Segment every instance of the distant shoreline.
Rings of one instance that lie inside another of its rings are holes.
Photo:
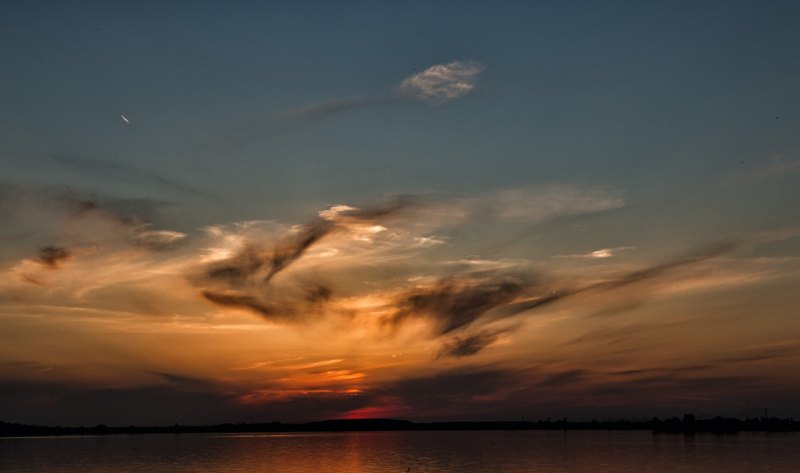
[[[89,427],[56,427],[0,422],[0,437],[66,436],[127,435],[166,433],[280,433],[393,431],[465,431],[488,430],[649,430],[655,433],[714,433],[721,434],[743,432],[800,432],[800,422],[793,419],[767,418],[738,419],[732,418],[695,419],[693,415],[686,415],[682,418],[654,419],[643,421],[570,421],[566,419],[537,421],[415,422],[393,419],[329,420],[297,424],[276,422],[266,423],[230,423],[211,425],[191,426],[175,424],[170,426],[112,426],[100,425]]]

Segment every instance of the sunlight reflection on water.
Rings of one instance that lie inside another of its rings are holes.
[[[93,437],[53,437],[0,439],[0,471],[7,473],[28,472],[91,473],[190,472],[216,473],[231,472],[283,472],[287,473],[330,472],[366,473],[406,472],[409,465],[413,473],[466,472],[475,473],[524,472],[543,473],[670,472],[715,472],[748,473],[772,471],[800,471],[800,434],[743,433],[723,436],[705,435],[654,435],[649,432],[513,431],[460,431],[456,432],[393,432],[282,434],[181,434]]]

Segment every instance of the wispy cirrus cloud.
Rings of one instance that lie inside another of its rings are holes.
[[[449,257],[437,261],[436,255],[448,246],[447,235],[436,237],[442,245],[418,246],[419,231],[430,232],[436,224],[445,226],[439,230],[471,224],[490,212],[498,222],[520,219],[535,222],[557,217],[601,212],[624,204],[619,194],[588,189],[584,194],[575,189],[550,189],[540,193],[516,191],[494,199],[410,200],[402,207],[403,213],[389,205],[363,211],[347,205],[337,205],[319,212],[319,218],[310,224],[290,226],[283,237],[276,233],[266,245],[257,238],[230,239],[239,249],[214,253],[226,255],[205,265],[202,276],[194,280],[203,297],[216,305],[246,310],[277,323],[308,323],[315,314],[329,319],[347,315],[376,326],[380,333],[398,334],[410,326],[425,325],[427,338],[439,342],[438,357],[462,358],[473,356],[519,329],[522,315],[531,315],[564,300],[581,297],[597,301],[595,311],[609,303],[606,295],[637,286],[636,301],[645,297],[651,284],[677,271],[689,269],[738,248],[731,242],[701,248],[682,256],[642,268],[567,280],[546,269],[533,269],[524,262],[491,265],[455,264]],[[383,279],[367,276],[368,283],[360,282],[373,266],[381,268]],[[511,325],[497,327],[497,321],[512,320]],[[384,276],[393,272],[406,278]],[[612,253],[629,248],[607,249]]]
[[[252,141],[283,133],[310,125],[335,115],[352,111],[390,105],[400,102],[403,98],[396,96],[388,95],[386,96],[338,98],[326,100],[321,102],[303,105],[292,109],[271,113],[257,119],[242,123],[232,129],[223,137],[223,141]]]
[[[513,338],[537,314],[548,314],[553,306],[569,299],[597,311],[618,303],[620,298],[639,303],[667,280],[696,288],[705,287],[691,273],[709,265],[713,258],[735,251],[737,244],[716,244],[655,264],[610,266],[565,276],[552,258],[539,263],[521,258],[488,260],[471,253],[463,254],[457,235],[474,226],[498,229],[510,223],[536,224],[560,217],[595,214],[625,205],[619,191],[563,186],[536,190],[499,190],[482,198],[427,196],[416,198],[405,197],[374,206],[330,205],[306,223],[246,222],[209,227],[191,238],[169,230],[144,230],[133,235],[167,245],[183,241],[172,253],[153,252],[129,236],[116,245],[56,246],[70,254],[58,272],[40,258],[27,258],[10,268],[8,283],[0,284],[0,293],[62,306],[76,305],[89,310],[109,308],[109,294],[129,294],[171,307],[170,298],[202,314],[255,314],[277,327],[358,326],[365,340],[401,339],[413,331],[421,342],[433,344],[428,358],[466,359]],[[46,255],[57,267],[63,260],[57,250]],[[107,217],[126,233],[129,228],[115,217]],[[608,249],[613,253],[625,247]]]
[[[362,209],[346,205],[335,205],[319,212],[319,217],[306,224],[293,226],[270,237],[223,235],[219,232],[239,232],[238,228],[215,228],[216,235],[236,247],[219,247],[210,251],[217,256],[192,278],[206,300],[221,306],[244,309],[275,321],[290,321],[301,314],[312,314],[323,309],[329,314],[341,299],[333,286],[317,275],[328,273],[337,275],[329,280],[351,280],[344,272],[364,273],[371,267],[379,267],[384,272],[407,273],[404,261],[426,252],[431,253],[448,246],[446,236],[435,233],[490,218],[500,221],[519,220],[532,224],[554,217],[599,212],[624,205],[618,192],[590,188],[583,190],[565,186],[537,191],[519,189],[494,193],[483,198],[404,197],[380,206]],[[416,268],[429,273],[411,288],[396,294],[383,294],[381,298],[390,298],[399,309],[390,316],[380,318],[386,327],[399,327],[406,320],[424,313],[453,314],[449,319],[428,319],[442,325],[435,331],[445,333],[467,325],[491,309],[509,304],[531,287],[526,276],[483,269],[479,274],[472,265],[454,265],[450,259],[437,263],[433,260]],[[276,277],[295,265],[305,255],[304,262],[293,275],[273,282]],[[348,292],[374,291],[382,284],[379,279],[369,288],[355,288],[350,282]],[[459,272],[447,277],[433,276],[442,270]]]
[[[760,162],[757,166],[748,168],[728,175],[719,183],[722,185],[737,185],[750,184],[770,179],[781,178],[779,177],[795,174],[800,171],[800,159],[788,159],[782,156],[776,156],[769,160]]]
[[[461,98],[475,89],[480,74],[485,68],[475,60],[466,60],[434,65],[421,72],[405,78],[395,87],[384,95],[335,98],[315,103],[308,104],[284,111],[270,113],[263,117],[239,125],[225,134],[222,141],[231,141],[235,140],[248,141],[281,133],[306,126],[335,115],[355,110],[386,106],[411,101],[420,101],[436,106]]]
[[[50,167],[84,177],[90,177],[100,180],[112,180],[116,183],[128,183],[153,189],[170,191],[185,194],[208,197],[208,194],[184,183],[179,180],[142,168],[132,164],[69,153],[25,153],[21,154],[0,154],[0,161],[4,161],[18,165],[28,165],[33,164]]]
[[[513,220],[534,223],[553,218],[595,213],[619,208],[625,205],[624,193],[618,190],[595,186],[553,185],[534,188],[517,188],[503,189],[460,200],[466,214],[473,218],[500,220]]]
[[[37,324],[37,330],[114,333],[132,358],[149,342],[161,353],[172,349],[152,341],[173,330],[176,340],[190,340],[189,334],[200,333],[197,365],[179,370],[184,351],[160,363],[141,361],[147,379],[131,382],[132,389],[175,390],[195,396],[205,393],[238,409],[272,411],[301,399],[321,403],[314,415],[358,416],[373,413],[406,413],[457,401],[478,409],[494,410],[498,402],[514,395],[521,406],[533,397],[556,406],[566,397],[584,402],[587,386],[599,385],[601,398],[612,404],[632,393],[653,394],[665,386],[678,395],[692,372],[653,372],[653,366],[678,366],[683,361],[639,353],[709,327],[707,312],[701,317],[648,317],[653,304],[630,318],[618,314],[620,301],[641,305],[660,296],[665,301],[681,292],[737,287],[796,270],[796,259],[785,260],[786,272],[774,262],[740,261],[731,256],[739,247],[755,252],[759,246],[799,235],[795,228],[743,237],[656,262],[630,258],[620,262],[572,265],[567,260],[543,257],[537,261],[519,254],[480,255],[464,249],[462,235],[478,228],[501,240],[504,226],[533,228],[552,219],[597,215],[625,205],[621,193],[612,189],[564,185],[535,189],[502,189],[479,196],[428,196],[398,198],[381,205],[330,204],[303,222],[252,221],[215,225],[183,237],[168,230],[149,230],[149,239],[184,242],[169,252],[153,252],[130,237],[149,212],[99,195],[97,207],[70,203],[48,204],[80,226],[97,219],[128,236],[115,243],[63,245],[37,254],[35,245],[24,259],[0,271],[0,317],[18,324]],[[708,373],[730,369],[756,369],[767,360],[795,360],[796,345],[728,351],[703,347],[693,364],[709,364]],[[480,383],[486,375],[486,385],[476,385],[466,397],[450,389],[459,383]],[[120,368],[118,375],[100,373],[102,383],[128,377]],[[61,370],[24,374],[37,380]],[[593,312],[612,309],[617,314],[591,318]],[[405,388],[422,388],[431,385],[421,398]],[[736,383],[733,378],[719,382],[719,391]],[[303,359],[310,344],[315,346],[314,358]],[[17,358],[52,363],[27,354]],[[607,248],[613,254],[625,248]]]
[[[4,259],[6,251],[12,257],[19,252],[19,245],[51,249],[40,251],[39,260],[55,269],[65,260],[83,253],[80,249],[108,245],[124,245],[132,244],[147,250],[161,250],[174,248],[175,244],[184,240],[187,235],[181,232],[156,228],[163,210],[172,204],[157,199],[120,197],[96,192],[88,192],[65,186],[26,186],[0,181],[0,216],[7,225],[0,226],[0,237],[8,244],[8,248],[0,248],[0,260]]]

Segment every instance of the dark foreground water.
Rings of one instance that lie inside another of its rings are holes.
[[[0,439],[0,473],[55,472],[63,473],[86,472],[200,472],[204,473],[265,472],[297,473],[316,472],[406,472],[410,466],[412,472],[497,473],[501,472],[574,473],[637,472],[724,472],[729,473],[800,472],[800,434],[743,433],[723,436],[704,434],[689,436],[666,434],[654,435],[649,432],[533,431],[461,431],[457,432],[374,432],[366,433],[225,435],[199,434],[89,437],[15,438]]]

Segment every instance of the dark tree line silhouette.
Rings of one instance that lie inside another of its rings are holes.
[[[655,433],[734,433],[742,431],[767,432],[800,432],[800,422],[793,419],[769,417],[743,419],[716,417],[709,419],[697,419],[690,413],[681,418],[675,417],[664,419],[654,418],[644,421],[627,420],[605,421],[570,421],[566,419],[533,421],[413,422],[404,420],[386,419],[330,420],[297,424],[276,422],[266,423],[232,423],[192,426],[175,424],[170,426],[109,426],[105,425],[72,427],[56,427],[0,422],[0,437],[24,436],[99,435],[123,434],[186,433],[256,433],[375,431],[443,431],[466,430],[649,430]]]

